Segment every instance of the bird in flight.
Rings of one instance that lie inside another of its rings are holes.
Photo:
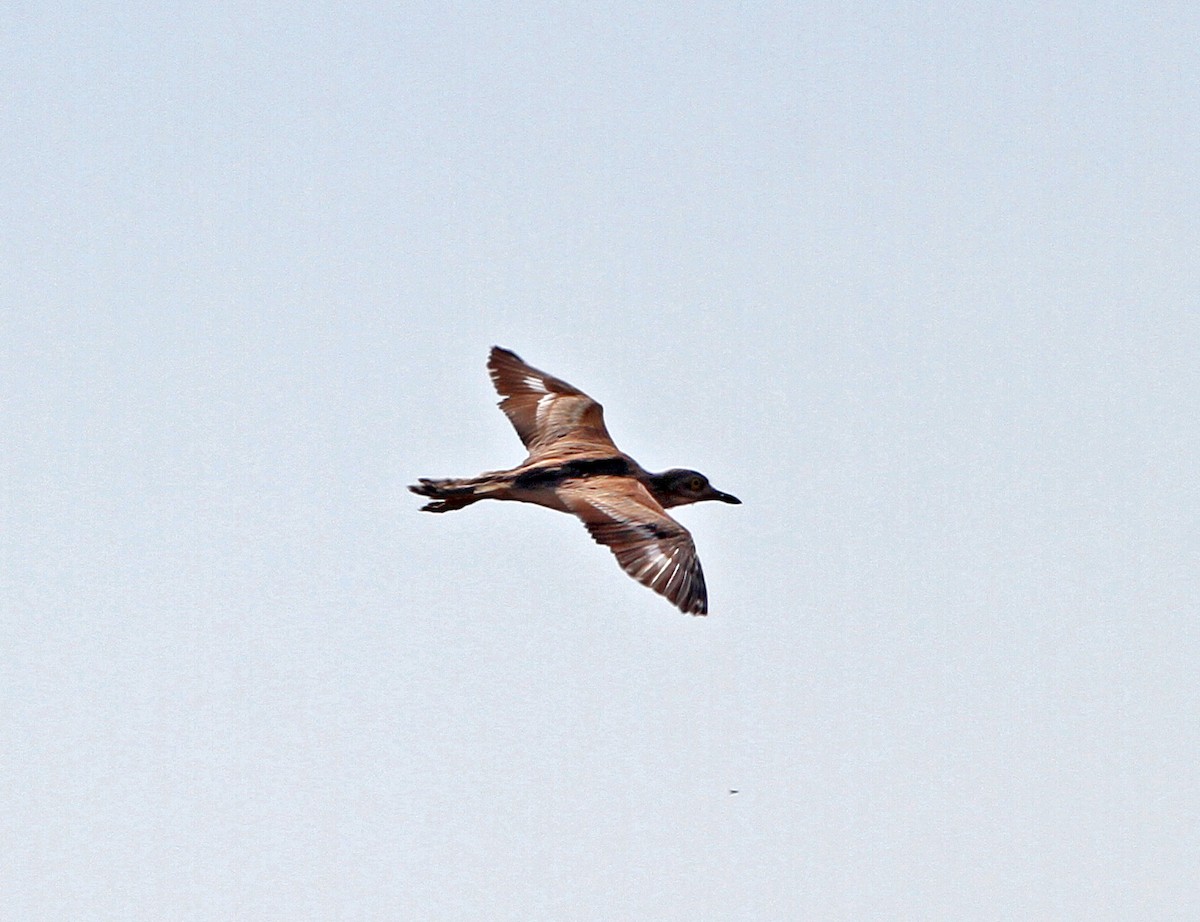
[[[626,573],[663,596],[687,614],[707,615],[707,596],[704,577],[691,534],[664,510],[709,499],[740,505],[740,499],[712,488],[705,476],[693,470],[673,469],[653,474],[618,449],[606,429],[601,405],[572,385],[532,367],[508,350],[493,346],[488,361],[488,370],[504,410],[530,454],[519,467],[462,479],[422,479],[408,489],[431,500],[421,511],[441,513],[459,509],[483,499],[512,500],[537,504],[578,516],[596,542],[609,547]]]

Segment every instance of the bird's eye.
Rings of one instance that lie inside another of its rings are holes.
[[[693,477],[689,482],[689,489],[694,492],[698,492],[702,490],[705,484],[703,479],[699,477]]]

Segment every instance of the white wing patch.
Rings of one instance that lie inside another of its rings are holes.
[[[535,417],[538,427],[541,428],[545,423],[547,417],[556,399],[556,395],[547,392],[538,400]]]
[[[542,379],[527,375],[523,378],[521,383],[531,390],[537,393],[548,394],[550,393],[546,387]]]

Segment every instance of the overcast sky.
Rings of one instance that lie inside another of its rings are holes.
[[[33,920],[391,920],[1200,919],[1200,273],[1200,7],[1193,3],[334,4],[31,4],[0,12],[0,820],[0,917]],[[484,503],[447,516],[422,515],[407,483],[516,465],[525,453],[496,403],[483,363],[498,343],[601,400],[617,444],[647,467],[694,466],[745,503],[680,509],[708,575],[711,616],[690,618],[627,577],[573,518],[529,505]]]

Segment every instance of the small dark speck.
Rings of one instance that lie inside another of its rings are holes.
[[[730,795],[736,795],[740,793],[740,790],[730,789],[729,792]]]

